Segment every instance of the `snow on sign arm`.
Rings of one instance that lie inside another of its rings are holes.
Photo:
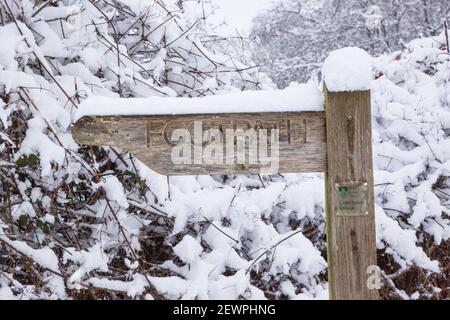
[[[296,86],[281,90],[251,91],[235,92],[221,95],[209,96],[201,98],[178,98],[158,97],[127,99],[100,97],[95,97],[89,98],[82,102],[75,116],[74,122],[85,116],[115,116],[138,115],[158,115],[232,113],[279,112],[323,111],[323,95],[316,85],[310,83]]]
[[[331,52],[328,58],[326,59],[322,70],[324,79],[328,90],[332,92],[341,92],[362,91],[369,90],[372,80],[372,60],[369,54],[363,50],[355,47],[348,47]]]

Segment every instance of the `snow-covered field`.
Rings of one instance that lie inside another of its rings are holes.
[[[247,96],[253,106],[272,111],[276,97],[301,97],[308,107],[321,107],[321,82],[315,78],[305,85],[292,86],[284,93],[271,93],[273,84],[252,65],[242,39],[230,39],[208,22],[208,7],[195,2],[165,1],[165,7],[153,1],[118,0],[113,3],[86,1],[71,5],[62,0],[59,6],[34,6],[34,1],[5,0],[1,4],[0,44],[0,64],[0,299],[66,299],[83,297],[117,299],[129,297],[151,299],[328,299],[323,176],[319,174],[286,174],[270,176],[215,176],[167,177],[159,175],[130,155],[118,149],[77,146],[71,135],[71,124],[82,115],[101,112],[105,114],[142,112],[141,101],[157,113],[192,112],[188,99],[184,111],[175,100],[183,97],[203,100],[202,112],[233,111],[250,105],[235,105],[236,97]],[[358,84],[372,88],[374,165],[375,171],[377,242],[384,286],[381,293],[384,298],[448,298],[449,279],[450,199],[450,57],[443,33],[440,37],[418,39],[407,45],[405,50],[372,59],[372,79],[359,79]],[[325,64],[330,76],[343,65],[335,66],[332,58]],[[298,108],[298,103],[287,99],[284,107]],[[405,280],[404,274],[418,278],[414,285]],[[358,65],[349,60],[348,67],[358,69]],[[208,101],[219,101],[208,110]],[[243,94],[239,90],[253,90]]]

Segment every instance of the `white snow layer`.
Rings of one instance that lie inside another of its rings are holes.
[[[187,235],[188,236],[185,236],[181,242],[176,245],[173,249],[175,254],[183,261],[187,263],[191,263],[196,261],[203,250],[202,246],[200,245],[198,241],[191,236]]]
[[[295,86],[282,90],[248,91],[240,92],[236,92],[200,98],[179,98],[159,97],[124,99],[96,96],[89,98],[82,102],[75,117],[74,122],[84,116],[90,116],[101,115],[105,116],[122,115],[157,115],[182,114],[238,113],[277,112],[322,111],[324,102],[323,94],[316,85],[309,83]]]
[[[370,89],[372,78],[372,60],[369,54],[360,48],[352,47],[348,47],[331,52],[327,59],[325,60],[322,71],[325,83],[329,91],[333,92],[362,91]]]

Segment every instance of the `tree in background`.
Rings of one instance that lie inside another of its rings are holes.
[[[323,61],[329,52],[335,49],[348,46],[356,46],[365,49],[373,54],[378,54],[395,51],[403,48],[404,44],[419,36],[433,36],[439,34],[442,29],[444,19],[449,16],[450,6],[446,0],[395,0],[391,1],[375,0],[360,1],[360,0],[333,1],[313,0],[282,0],[266,12],[255,19],[252,35],[257,38],[258,46],[255,47],[255,60],[266,68],[267,72],[280,88],[287,87],[293,80],[302,82],[308,80],[312,72],[319,69],[318,62]]]

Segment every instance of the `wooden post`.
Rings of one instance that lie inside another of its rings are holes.
[[[348,300],[361,299],[368,300],[378,299],[378,290],[371,288],[368,274],[377,265],[376,254],[376,244],[374,202],[371,119],[371,102],[370,91],[344,92],[329,92],[325,85],[327,142],[328,167],[326,179],[327,225],[329,282],[330,300]]]

